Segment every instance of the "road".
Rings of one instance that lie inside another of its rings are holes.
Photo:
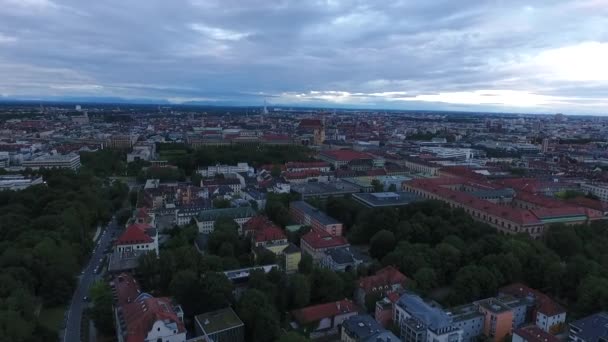
[[[85,296],[89,296],[89,289],[91,285],[96,279],[98,275],[94,272],[96,267],[102,268],[100,259],[103,259],[105,255],[105,249],[111,244],[112,236],[114,232],[118,233],[119,228],[114,217],[107,228],[103,230],[101,235],[89,261],[83,270],[83,272],[79,279],[78,284],[71,301],[67,313],[67,319],[63,337],[63,342],[76,342],[81,341],[81,332],[82,316],[83,310],[89,305],[84,299]],[[86,334],[90,333],[87,328]]]

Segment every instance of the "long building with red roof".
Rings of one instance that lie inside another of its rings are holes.
[[[317,262],[321,260],[324,256],[325,251],[333,248],[344,247],[349,245],[345,237],[333,235],[322,229],[313,227],[310,231],[302,236],[300,246],[303,252],[309,255]]]
[[[115,300],[114,312],[116,324],[117,340],[121,342],[152,342],[159,341],[182,342],[186,340],[186,331],[183,319],[183,312],[180,306],[173,303],[171,299],[166,297],[154,297],[147,293],[142,292],[136,280],[129,274],[124,273],[117,276],[111,283],[113,289]]]
[[[359,307],[350,300],[346,299],[340,301],[321,304],[311,306],[292,311],[291,315],[294,319],[294,325],[298,328],[309,334],[311,338],[319,337],[337,333],[339,327],[344,321],[350,317],[358,314]]]
[[[603,212],[591,208],[579,206],[538,194],[534,194],[524,191],[517,192],[513,189],[485,181],[454,177],[445,177],[447,178],[420,179],[404,182],[402,188],[415,193],[423,198],[439,200],[445,202],[454,208],[462,208],[475,219],[487,223],[502,232],[511,234],[526,233],[535,238],[541,236],[548,225],[554,223],[579,224],[594,220],[603,218]]]
[[[121,253],[125,253],[143,251],[154,251],[158,256],[158,234],[157,230],[148,224],[141,223],[130,224],[126,229],[117,239],[114,246],[116,252]]]

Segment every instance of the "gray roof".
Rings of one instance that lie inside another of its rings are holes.
[[[449,328],[452,324],[452,318],[437,305],[433,303],[426,302],[419,296],[411,292],[407,292],[397,301],[397,305],[404,309],[412,316],[430,329],[436,331],[442,329]]]
[[[575,332],[575,335],[587,342],[597,342],[600,338],[607,339],[608,337],[608,312],[604,311],[605,312],[600,312],[570,323],[571,328],[575,328],[579,332]]]
[[[239,218],[252,217],[256,215],[255,211],[251,207],[247,207],[227,208],[220,209],[204,210],[200,212],[197,216],[197,221],[214,221],[220,217],[228,217],[234,219]]]
[[[402,341],[397,336],[390,331],[387,330],[371,336],[366,339],[362,340],[362,342],[397,342]]]
[[[340,264],[346,264],[353,263],[357,261],[365,263],[371,261],[371,258],[366,255],[362,253],[356,248],[349,246],[345,246],[343,247],[333,248],[325,251],[325,254],[332,258],[335,263]]]
[[[231,307],[226,308],[202,314],[195,316],[196,322],[203,331],[207,334],[211,334],[232,328],[243,326],[243,322],[241,320]]]
[[[407,205],[413,202],[421,200],[421,198],[415,194],[411,192],[380,192],[376,193],[358,193],[352,195],[353,198],[369,207],[397,206]]]
[[[290,203],[290,207],[298,209],[302,211],[306,214],[310,216],[324,225],[336,224],[340,224],[339,221],[329,216],[322,211],[318,209],[303,201],[296,201]]]
[[[369,315],[365,314],[366,315],[355,315],[350,317],[341,324],[349,336],[359,341],[367,338],[385,330],[380,324]]]

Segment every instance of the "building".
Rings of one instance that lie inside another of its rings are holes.
[[[428,176],[437,176],[440,169],[441,165],[431,163],[427,161],[417,158],[413,158],[407,157],[409,158],[404,158],[401,162],[402,165],[411,172]]]
[[[289,187],[291,191],[300,195],[302,199],[312,198],[316,197],[320,198],[335,197],[343,197],[343,196],[360,192],[359,187],[353,184],[342,181],[333,181],[328,183],[303,183],[293,184]]]
[[[142,292],[136,280],[129,274],[124,273],[119,275],[110,283],[115,297],[114,314],[118,342],[156,342],[160,341],[177,342],[186,342],[186,331],[183,320],[183,310],[169,298],[165,297],[156,298],[147,293]]]
[[[286,273],[294,273],[298,271],[300,261],[301,261],[301,249],[292,243],[289,244],[281,253],[280,257],[281,265]]]
[[[420,198],[415,194],[411,192],[379,192],[375,193],[357,193],[352,195],[353,199],[369,208],[375,208],[388,207],[403,206],[420,200]]]
[[[372,167],[379,168],[384,166],[384,160],[375,157],[368,153],[351,150],[329,150],[323,151],[319,154],[319,159],[320,159],[329,163],[336,169],[343,167],[347,167],[350,165],[358,165],[363,162],[367,162]]]
[[[591,315],[570,323],[569,326],[569,333],[568,340],[571,342],[601,342],[608,341],[608,312],[604,311]]]
[[[195,327],[197,336],[202,336],[207,339],[214,342],[244,342],[244,324],[231,307],[201,314],[195,316]]]
[[[323,267],[328,268],[334,271],[345,272],[356,271],[358,266],[363,264],[364,265],[369,263],[373,260],[368,256],[362,253],[358,248],[350,246],[346,246],[344,247],[333,248],[325,251],[325,255],[319,264]]]
[[[608,185],[604,184],[596,183],[583,183],[582,185],[581,183],[581,188],[584,192],[589,193],[595,196],[604,202],[608,202]]]
[[[303,253],[310,255],[313,259],[314,262],[319,263],[323,260],[326,251],[335,248],[347,247],[349,245],[346,239],[341,236],[334,236],[324,230],[313,228],[301,237],[300,247]]]
[[[376,302],[376,304],[374,316],[377,322],[386,328],[393,322],[393,317],[394,305],[399,298],[400,298],[400,294],[396,292],[390,292],[387,296]]]
[[[391,265],[379,270],[374,275],[361,278],[358,280],[355,292],[355,297],[356,301],[360,306],[365,307],[366,301],[366,297],[371,295],[383,297],[389,293],[394,292],[399,292],[405,289],[405,286],[408,281],[408,278]]]
[[[211,233],[214,229],[214,225],[216,220],[221,217],[231,218],[242,228],[243,224],[256,215],[255,211],[250,207],[239,207],[235,208],[229,208],[206,210],[201,211],[195,218],[196,223],[200,233]]]
[[[156,154],[156,145],[153,143],[139,143],[133,146],[133,150],[127,154],[127,162],[133,162],[138,160],[143,161],[149,161],[155,158]]]
[[[407,291],[395,304],[394,321],[399,327],[401,332],[401,341],[406,342],[423,342],[427,341],[440,342],[458,342],[462,341],[463,330],[454,325],[453,318],[449,315],[437,304],[433,302],[427,302],[417,295]]]
[[[241,173],[254,174],[254,169],[247,164],[249,163],[237,163],[237,165],[230,165],[218,164],[213,166],[209,166],[205,169],[200,169],[196,172],[205,177],[213,177],[218,174],[225,174]]]
[[[561,340],[555,336],[546,332],[534,325],[524,327],[514,330],[512,336],[512,342],[560,342]]]
[[[335,219],[329,216],[322,211],[303,201],[295,201],[290,203],[290,214],[293,220],[300,224],[309,226],[323,230],[335,236],[342,236],[343,224]]]
[[[117,239],[114,245],[114,252],[121,254],[135,252],[144,252],[154,251],[158,256],[158,231],[150,225],[145,223],[136,223],[129,225],[126,229]]]
[[[328,172],[331,170],[331,166],[328,162],[316,161],[314,162],[287,162],[285,165],[285,170],[289,172],[293,172],[308,171],[313,170],[321,172]]]
[[[501,185],[484,181],[455,177],[420,179],[404,182],[402,188],[415,194],[424,199],[433,199],[442,201],[454,208],[461,208],[470,215],[473,219],[484,222],[502,232],[509,234],[526,233],[535,238],[539,238],[547,227],[554,223],[577,224],[583,224],[591,220],[602,219],[604,215],[601,211],[576,206],[541,195],[530,194],[524,191],[520,191],[513,197],[510,190],[505,189]]]
[[[510,307],[504,304],[500,301],[493,298],[482,300],[475,302],[475,304],[479,311],[484,317],[483,334],[495,342],[502,342],[506,336],[510,335],[513,325],[513,313]]]
[[[342,342],[366,342],[389,341],[398,342],[399,338],[384,328],[369,315],[355,315],[350,317],[342,322],[340,340]]]
[[[560,332],[565,328],[566,316],[566,310],[552,299],[543,293],[519,283],[515,283],[504,287],[499,290],[499,295],[509,295],[524,300],[530,303],[527,309],[526,315],[532,319],[532,323],[544,331],[553,334]]]
[[[0,191],[5,190],[10,190],[17,191],[25,189],[31,186],[42,184],[44,183],[42,177],[26,177],[22,175],[2,175],[0,178]]]
[[[339,333],[339,326],[349,317],[357,315],[359,308],[351,301],[347,299],[339,301],[321,304],[311,306],[292,311],[291,314],[294,320],[291,324],[292,328],[298,330],[313,339],[331,335],[335,335]]]
[[[65,168],[73,170],[78,170],[81,165],[80,160],[80,156],[77,154],[70,154],[66,155],[50,155],[38,157],[34,159],[30,160],[23,161],[21,165],[25,168],[30,168],[36,170],[42,168]]]
[[[462,330],[462,342],[473,342],[478,341],[478,339],[483,333],[485,320],[485,316],[479,311],[477,305],[473,304],[467,304],[452,308],[446,311],[452,318],[454,326]]]
[[[130,150],[135,144],[138,140],[139,136],[135,134],[118,134],[111,136],[108,140],[107,147],[115,149],[123,149]]]
[[[445,159],[455,159],[460,160],[467,161],[473,158],[473,153],[472,149],[468,148],[452,148],[433,146],[420,146],[420,152],[428,153],[432,153],[434,155],[438,158]]]
[[[271,265],[257,266],[246,268],[229,270],[224,272],[224,275],[233,283],[234,287],[233,293],[234,297],[238,300],[241,296],[248,288],[248,283],[251,273],[255,271],[260,271],[265,273],[269,273],[272,269],[279,269],[279,265],[275,264],[269,264]]]

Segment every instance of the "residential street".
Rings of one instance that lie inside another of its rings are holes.
[[[114,217],[107,228],[102,233],[88,263],[84,269],[68,309],[66,326],[63,337],[63,342],[74,342],[81,341],[81,334],[82,316],[83,310],[87,307],[88,303],[84,298],[89,296],[89,289],[92,283],[94,283],[98,275],[94,273],[96,268],[101,269],[103,265],[101,264],[105,255],[105,250],[111,243],[112,237],[112,233],[119,230]],[[88,329],[85,333],[89,333]]]

